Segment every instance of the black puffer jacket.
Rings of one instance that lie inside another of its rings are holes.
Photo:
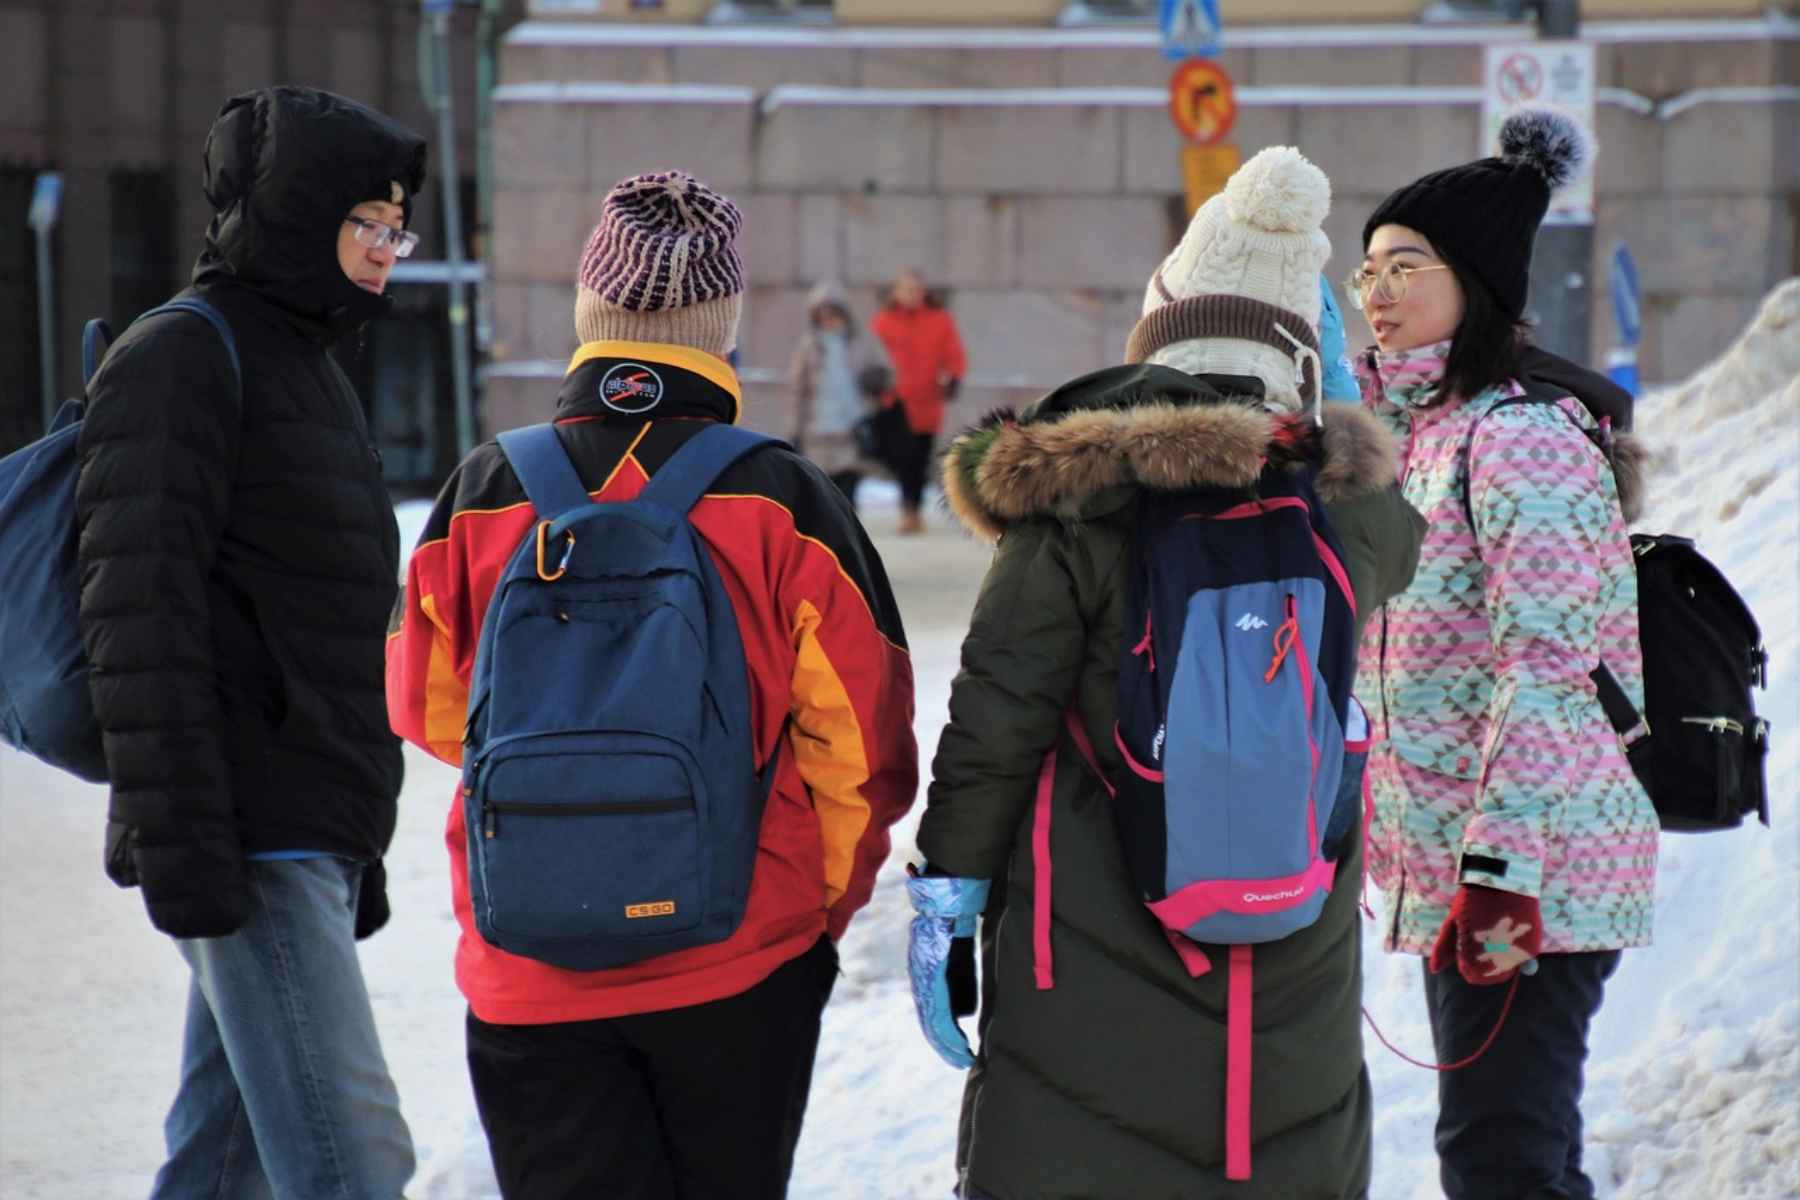
[[[135,323],[116,343],[90,387],[77,498],[82,579],[81,617],[112,786],[107,871],[122,887],[140,883],[154,925],[176,936],[219,936],[238,928],[248,912],[246,854],[307,849],[378,861],[393,834],[402,758],[385,716],[383,653],[386,621],[397,589],[398,533],[358,397],[326,350],[334,339],[386,310],[392,301],[357,288],[340,268],[336,247],[342,218],[361,200],[415,194],[423,180],[425,143],[376,112],[312,89],[273,88],[233,98],[221,112],[205,147],[205,189],[215,211],[191,287],[229,319],[242,365],[241,403],[222,340],[202,318],[178,312]],[[380,894],[365,895],[364,932],[386,911]]]

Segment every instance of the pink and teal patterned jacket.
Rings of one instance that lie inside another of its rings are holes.
[[[1578,400],[1488,409],[1522,390],[1512,383],[1438,407],[1426,407],[1442,374],[1448,342],[1396,354],[1367,356],[1358,366],[1365,404],[1399,439],[1402,492],[1429,521],[1415,579],[1369,622],[1361,650],[1357,689],[1382,740],[1368,766],[1375,815],[1369,831],[1369,871],[1386,897],[1386,948],[1427,953],[1459,881],[1509,890],[1540,899],[1544,952],[1593,951],[1651,942],[1658,821],[1598,703],[1588,672],[1602,659],[1641,708],[1642,690],[1634,565],[1615,472],[1571,419],[1595,427]],[[1473,530],[1463,507],[1463,448],[1475,431],[1467,457]],[[1490,860],[1482,870],[1462,864],[1464,856]]]

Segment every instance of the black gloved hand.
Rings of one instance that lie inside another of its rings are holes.
[[[978,1007],[978,992],[973,937],[959,937],[952,939],[946,967],[946,976],[952,1015],[959,1017],[972,1015]]]
[[[355,910],[354,937],[358,940],[366,939],[382,928],[389,920],[391,913],[386,891],[386,876],[383,860],[377,859],[365,867],[361,879]]]
[[[248,865],[235,845],[209,845],[204,843],[146,844],[139,834],[120,822],[109,822],[108,875],[122,886],[139,886],[152,926],[171,936],[184,939],[226,936],[236,932],[248,921],[252,907]],[[115,838],[113,826],[125,831]]]

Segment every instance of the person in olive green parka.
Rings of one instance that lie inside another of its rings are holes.
[[[981,922],[979,1043],[965,1093],[956,1162],[964,1198],[1181,1197],[1355,1198],[1366,1195],[1370,1173],[1370,1094],[1360,1040],[1359,832],[1353,830],[1322,916],[1309,928],[1256,948],[1252,1179],[1228,1184],[1224,1175],[1226,970],[1191,978],[1129,878],[1105,792],[1062,727],[1065,709],[1077,715],[1109,777],[1124,770],[1111,734],[1138,492],[1252,485],[1268,460],[1309,464],[1343,548],[1359,615],[1371,612],[1410,581],[1424,522],[1397,494],[1392,438],[1358,408],[1326,406],[1321,429],[1300,406],[1304,383],[1279,338],[1213,337],[1204,321],[1156,329],[1183,298],[1235,294],[1269,302],[1291,334],[1318,320],[1318,272],[1330,250],[1318,228],[1326,203],[1294,198],[1325,178],[1293,150],[1260,154],[1201,213],[1153,280],[1128,357],[1149,361],[1101,370],[1060,387],[1016,419],[996,419],[955,439],[942,466],[947,501],[969,530],[998,544],[965,641],[918,840],[931,875],[993,881]],[[1039,771],[1050,749],[1059,749],[1051,802],[1055,987],[1034,984],[1032,806]]]

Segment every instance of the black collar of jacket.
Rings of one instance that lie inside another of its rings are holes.
[[[601,341],[584,343],[574,354],[556,403],[556,420],[593,419],[633,424],[656,419],[704,419],[736,424],[742,412],[741,388],[733,368],[722,359],[704,351],[672,344],[623,341]]]

